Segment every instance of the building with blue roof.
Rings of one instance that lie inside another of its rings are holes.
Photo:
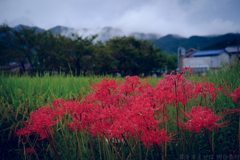
[[[224,49],[218,49],[214,50],[210,50],[196,51],[190,54],[185,54],[179,55],[179,63],[180,71],[182,71],[185,67],[189,67],[193,68],[195,72],[202,72],[211,69],[217,69],[221,67],[223,63],[224,64],[229,64],[230,60],[230,57],[228,52]]]
[[[216,50],[212,50],[198,51],[190,55],[193,57],[197,57],[212,56],[217,56],[224,52],[226,52],[225,49],[220,49]]]

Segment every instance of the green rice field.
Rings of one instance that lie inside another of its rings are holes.
[[[167,125],[162,126],[170,133],[175,133],[171,141],[158,146],[151,145],[148,149],[140,141],[136,141],[131,136],[125,141],[116,142],[116,139],[110,139],[106,140],[98,135],[96,137],[91,135],[87,131],[83,132],[79,130],[72,131],[68,129],[67,124],[71,119],[69,115],[66,115],[64,120],[59,121],[57,125],[53,127],[54,133],[51,138],[38,141],[38,135],[31,135],[24,141],[16,135],[16,131],[24,126],[24,121],[29,120],[31,112],[36,110],[43,106],[51,105],[54,100],[61,98],[67,101],[72,100],[80,101],[91,93],[91,85],[98,83],[104,78],[108,78],[120,81],[124,81],[125,77],[122,78],[110,76],[104,76],[76,77],[69,75],[40,76],[16,75],[7,75],[1,72],[0,77],[0,155],[2,159],[97,159],[101,160],[128,159],[196,159],[198,158],[203,159],[212,155],[206,135],[208,135],[215,159],[219,159],[224,156],[230,159],[230,155],[239,156],[240,147],[239,146],[240,124],[239,113],[228,115],[218,122],[223,122],[227,119],[231,119],[229,126],[223,128],[219,128],[217,133],[210,131],[205,134],[203,132],[194,134],[182,130],[178,130],[174,120],[177,114],[174,106],[169,105],[167,111],[169,112]],[[217,87],[225,83],[234,90],[240,86],[240,67],[238,62],[232,66],[225,66],[217,72],[213,71],[204,76],[194,76],[185,75],[186,79],[200,82],[202,80],[212,83]],[[238,103],[234,103],[233,98],[227,96],[219,91],[214,103],[208,100],[202,102],[200,97],[192,101],[187,103],[187,108],[189,109],[200,104],[211,106],[218,112],[223,108],[233,109],[240,108],[240,97]],[[154,78],[148,77],[147,82],[154,86],[164,78]],[[34,152],[28,154],[26,148],[34,148]]]

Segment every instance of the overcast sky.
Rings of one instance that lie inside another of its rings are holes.
[[[100,28],[108,26],[121,29],[126,33],[134,32],[157,33],[161,35],[172,34],[176,34],[187,37],[194,35],[210,35],[223,34],[231,32],[235,33],[240,31],[240,0],[0,0],[0,24],[5,23],[12,27],[21,24],[32,26],[37,26],[44,29],[49,29],[58,25],[70,27],[77,29],[84,28]]]

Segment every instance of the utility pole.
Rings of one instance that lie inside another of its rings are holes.
[[[181,70],[180,69],[180,56],[183,55],[185,56],[185,52],[186,52],[185,48],[181,47],[179,47],[178,50],[178,70],[179,74]],[[183,64],[182,63],[182,65],[183,65]]]

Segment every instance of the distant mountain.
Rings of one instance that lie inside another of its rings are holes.
[[[105,41],[111,38],[118,36],[133,36],[137,39],[155,40],[159,38],[160,37],[158,34],[144,33],[139,33],[137,32],[131,33],[128,35],[125,34],[121,29],[110,27],[99,28],[93,29],[89,29],[85,28],[81,29],[76,29],[60,26],[56,26],[56,27],[49,29],[52,33],[57,34],[61,34],[69,37],[74,33],[84,37],[92,35],[98,34],[98,36],[96,39],[96,41]]]
[[[229,33],[228,34],[215,36],[192,36],[188,38],[186,38],[170,34],[155,40],[155,47],[161,47],[163,51],[165,51],[170,54],[175,53],[176,53],[179,46],[183,47],[186,49],[193,48],[191,47],[198,49],[222,49],[229,45],[236,45],[237,43],[237,34]]]
[[[137,39],[142,39],[151,40],[155,41],[156,40],[161,37],[160,36],[159,34],[155,34],[149,33],[150,34],[145,33],[133,32],[135,33],[131,33],[130,36],[133,36]]]
[[[229,45],[236,45],[237,43],[237,35],[239,38],[239,44],[240,42],[240,36],[236,34],[232,33],[224,34],[225,35],[203,36],[192,36],[188,38],[183,37],[176,35],[171,34],[161,37],[161,35],[160,34],[150,33],[143,33],[135,32],[128,34],[124,33],[121,29],[111,27],[97,28],[93,29],[85,28],[77,29],[61,26],[57,26],[50,29],[48,30],[50,31],[54,34],[60,34],[68,37],[72,37],[72,33],[77,34],[80,36],[85,37],[92,35],[98,34],[98,36],[95,41],[105,41],[116,36],[133,36],[137,39],[144,39],[152,41],[154,43],[155,47],[161,47],[162,50],[165,51],[170,54],[175,53],[176,53],[179,46],[183,47],[186,49],[193,48],[191,47],[198,49],[222,49]],[[23,25],[19,25],[17,26],[12,29],[17,30],[18,30],[22,28],[35,28],[37,33],[45,31],[46,30],[36,27],[31,27]]]
[[[239,34],[235,34],[229,33],[230,34],[226,34],[218,37],[218,41],[215,43],[204,47],[203,49],[207,50],[212,49],[222,49],[227,47],[228,46],[240,45],[240,36]]]
[[[76,31],[75,29],[62,26],[58,26],[54,27],[48,30],[50,31],[54,34],[59,34],[63,35],[67,37],[71,37],[72,35],[72,33],[77,33],[77,29]]]
[[[31,29],[36,29],[35,33],[36,32],[37,33],[45,31],[46,30],[36,27],[31,27],[23,25],[20,24],[20,25],[14,27],[13,30],[17,31],[23,28],[27,28],[28,29],[33,28]]]
[[[111,38],[118,36],[123,36],[125,35],[123,31],[117,28],[108,27],[104,27],[98,34],[97,40],[105,41]]]
[[[14,27],[14,28],[12,29],[17,31],[23,29],[21,28],[25,28],[30,29],[31,27],[23,25],[20,24],[20,25]]]

